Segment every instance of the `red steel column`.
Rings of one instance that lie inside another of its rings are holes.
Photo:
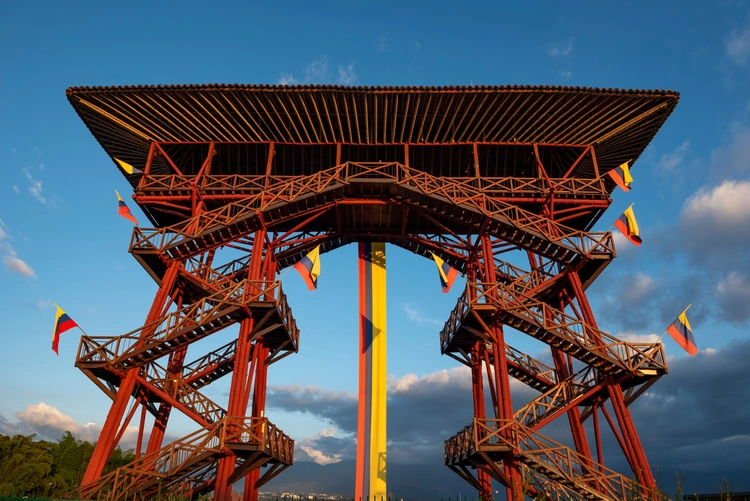
[[[486,418],[486,411],[484,393],[482,367],[483,361],[487,354],[484,340],[478,340],[474,345],[471,351],[472,392],[473,396],[474,418]],[[492,499],[491,485],[491,478],[489,474],[481,470],[477,469],[478,495],[479,500],[488,500]],[[470,265],[467,271],[467,279],[472,282],[476,282],[476,268]],[[470,303],[476,294],[476,290],[468,287],[467,291],[469,295],[468,299]],[[491,376],[488,365],[488,378],[492,377]],[[497,398],[495,394],[493,400]],[[495,388],[492,386],[491,391]]]
[[[513,421],[512,400],[505,351],[504,335],[502,325],[498,322],[492,322],[491,331],[494,359],[494,374],[498,396],[498,403],[499,419]],[[492,245],[489,235],[485,233],[481,236],[482,250],[483,279],[491,285],[497,282]],[[508,500],[521,499],[521,478],[519,469],[511,458],[504,461],[506,474],[510,479],[512,485],[506,488],[506,495]],[[494,290],[489,294],[497,294]]]
[[[473,393],[474,415],[475,418],[482,419],[486,417],[483,382],[482,365],[485,350],[484,341],[477,341],[471,351],[472,393]],[[478,493],[478,498],[485,501],[492,499],[491,484],[491,478],[487,472],[477,469]]]
[[[244,417],[247,412],[247,386],[249,384],[248,371],[250,354],[253,349],[250,338],[255,323],[251,317],[241,322],[235,357],[235,364],[232,377],[227,408],[227,417]],[[234,470],[236,461],[236,456],[228,450],[226,455],[220,459],[217,467],[214,497],[214,501],[231,501],[232,486],[227,483]],[[259,230],[255,233],[250,261],[248,267],[248,281],[254,281],[262,280],[262,269],[266,232],[263,230]],[[255,293],[253,283],[247,283],[250,294]],[[232,427],[227,425],[228,430]]]
[[[133,368],[128,371],[119,388],[115,400],[110,409],[95,447],[92,456],[82,480],[82,485],[92,482],[101,476],[101,474],[117,444],[116,438],[128,403],[135,387],[136,376],[141,369]],[[168,302],[174,286],[180,264],[175,262],[168,269],[162,281],[162,285],[157,292],[144,324],[145,325],[152,323],[160,317],[165,306]],[[141,331],[141,336],[145,335],[148,331]]]
[[[607,388],[616,417],[621,430],[623,442],[631,451],[624,451],[635,474],[640,483],[648,488],[656,488],[656,484],[629,410],[625,404],[625,399],[621,387],[609,378]],[[593,327],[598,328],[594,315],[577,272],[571,272],[569,276],[580,308],[585,321]]]
[[[269,350],[262,339],[256,343],[254,356],[257,352],[257,359],[254,364],[256,368],[252,407],[251,415],[254,417],[265,417],[266,388],[267,380],[267,371],[268,367],[267,362]],[[258,489],[255,485],[260,476],[260,469],[255,469],[245,476],[245,485],[243,501],[258,501]]]

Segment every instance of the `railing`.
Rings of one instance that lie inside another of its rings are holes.
[[[270,458],[286,464],[292,464],[293,458],[294,442],[266,418],[236,417],[226,417],[216,423],[180,439],[158,450],[144,456],[82,487],[81,491],[85,499],[102,499],[110,501],[127,498],[135,493],[148,494],[140,490],[151,488],[155,482],[161,482],[165,488],[195,470],[198,471],[226,454],[225,447],[234,444],[254,444]]]
[[[144,380],[151,385],[187,408],[198,420],[214,423],[219,421],[226,416],[226,411],[219,405],[208,398],[186,382],[183,378],[176,374],[172,374],[154,361],[145,365],[141,374]]]
[[[662,343],[628,343],[594,327],[575,317],[538,300],[517,294],[511,287],[498,283],[493,284],[477,282],[467,282],[467,289],[459,303],[465,303],[468,307],[493,306],[504,313],[518,318],[579,347],[629,372],[646,374],[651,371],[665,373],[667,369]],[[474,298],[466,301],[465,296]]]
[[[286,464],[293,464],[294,441],[266,418],[228,417],[226,421],[226,435],[223,442],[231,447],[231,444],[259,444],[259,450],[274,459]]]
[[[97,481],[81,486],[81,494],[83,499],[104,499],[110,501],[127,497],[148,481],[159,480],[169,482],[187,463],[201,455],[212,455],[221,456],[223,447],[222,440],[224,429],[224,420],[210,426],[186,436],[158,450],[143,456],[127,465],[101,477]]]
[[[582,196],[606,199],[608,195],[599,178],[586,179],[566,178],[552,178],[549,182],[543,178],[497,177],[447,177],[455,183],[479,190],[496,197],[526,198],[530,197],[545,198],[553,189],[556,197]],[[232,175],[206,175],[199,178],[194,190],[204,199],[219,198],[225,199],[233,197],[237,198],[260,193],[266,190],[268,185],[283,183],[300,176]],[[135,196],[146,198],[150,196],[161,195],[166,191],[172,192],[171,197],[189,199],[194,189],[195,176],[187,176],[174,174],[164,175],[141,175]]]
[[[558,383],[547,391],[518,410],[514,414],[514,420],[531,429],[537,429],[566,406],[596,389],[603,380],[600,374],[593,366],[587,366],[577,373]]]
[[[287,327],[296,330],[296,324],[289,309],[279,281],[257,281],[243,280],[229,284],[224,290],[206,297],[191,305],[163,317],[123,335],[114,337],[96,336],[82,336],[77,358],[76,365],[91,363],[106,362],[116,366],[121,366],[135,354],[163,344],[205,324],[208,320],[222,316],[230,309],[244,308],[248,304],[255,302],[272,302],[282,309],[284,322]]]
[[[194,383],[200,376],[205,375],[211,370],[227,364],[234,363],[234,359],[236,352],[237,339],[183,366],[181,377],[188,385],[195,387]]]
[[[556,369],[547,365],[540,361],[506,344],[505,351],[507,361],[535,378],[545,380],[551,385],[556,385],[559,381],[558,375]],[[488,351],[492,353],[492,345],[488,345]]]
[[[448,465],[457,464],[478,452],[487,451],[496,451],[505,452],[530,468],[550,479],[558,481],[567,481],[570,488],[580,493],[592,494],[615,500],[627,500],[635,488],[636,492],[654,495],[645,487],[637,484],[633,481],[577,452],[542,435],[514,420],[486,419],[474,419],[473,423],[445,442],[445,460]]]
[[[533,233],[559,246],[563,246],[579,255],[590,257],[596,255],[606,258],[614,257],[614,247],[611,233],[589,233],[572,229],[545,217],[493,198],[483,191],[480,180],[476,183],[455,181],[451,178],[433,176],[398,163],[363,163],[350,162],[307,176],[279,177],[270,176],[264,190],[241,200],[227,204],[218,209],[201,214],[169,227],[154,229],[135,228],[131,241],[131,252],[164,252],[172,246],[203,234],[210,228],[221,228],[252,217],[256,212],[263,211],[279,203],[288,204],[306,195],[318,193],[359,180],[377,179],[392,182],[431,197],[441,197],[451,203],[472,208],[483,214],[504,220],[505,224],[524,233]]]

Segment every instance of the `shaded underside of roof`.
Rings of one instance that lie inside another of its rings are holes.
[[[680,95],[676,92],[564,87],[497,86],[449,87],[359,87],[325,86],[227,85],[199,85],[104,87],[71,87],[66,93],[72,105],[107,153],[140,168],[145,165],[150,142],[208,143],[251,143],[272,142],[303,145],[340,143],[354,145],[503,143],[514,144],[525,143],[595,145],[600,172],[638,158],[677,104]]]

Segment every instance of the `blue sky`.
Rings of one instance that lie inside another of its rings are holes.
[[[633,169],[635,183],[631,193],[614,192],[614,204],[595,229],[604,230],[633,201],[645,243],[638,249],[619,238],[618,257],[589,292],[601,328],[632,339],[661,333],[689,302],[694,304],[690,317],[702,357],[719,354],[734,340],[747,340],[750,317],[750,180],[750,4],[740,1],[625,3],[576,8],[548,4],[543,7],[500,7],[494,2],[463,7],[449,2],[333,3],[326,8],[311,2],[217,7],[203,2],[158,3],[0,3],[0,325],[0,426],[55,433],[64,423],[83,434],[102,424],[110,401],[73,366],[79,331],[64,334],[58,358],[49,348],[55,300],[91,335],[119,335],[141,325],[157,287],[127,251],[132,225],[117,215],[115,188],[128,200],[132,191],[69,105],[63,93],[68,86],[187,83],[336,83],[362,85],[534,84],[679,90],[680,104]],[[269,386],[311,386],[327,395],[356,391],[356,247],[350,246],[323,256],[319,290],[310,294],[294,271],[283,280],[302,332],[300,353],[270,367]],[[462,288],[460,281],[448,295],[441,294],[434,264],[396,248],[388,247],[389,373],[406,388],[414,372],[424,383],[457,374],[457,363],[439,355],[438,333]],[[267,414],[298,441],[340,425],[322,414],[294,412],[280,408]],[[542,353],[544,346],[509,332],[510,342],[532,354]],[[231,329],[191,348],[194,356],[231,338]],[[170,424],[169,433],[180,437],[196,427],[182,416]],[[229,377],[207,390],[207,394],[223,404]],[[675,343],[667,339],[667,352],[673,359],[685,356]],[[129,200],[132,212],[145,223],[143,213]],[[471,418],[467,396],[466,423]]]

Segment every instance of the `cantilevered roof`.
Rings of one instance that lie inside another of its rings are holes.
[[[111,157],[117,157],[140,168],[145,164],[150,142],[240,142],[384,144],[526,143],[595,145],[601,173],[626,161],[637,159],[677,104],[680,93],[660,90],[629,90],[571,87],[533,86],[411,87],[349,87],[333,85],[298,86],[209,84],[205,85],[187,85],[76,87],[66,89],[68,98],[91,132]]]

